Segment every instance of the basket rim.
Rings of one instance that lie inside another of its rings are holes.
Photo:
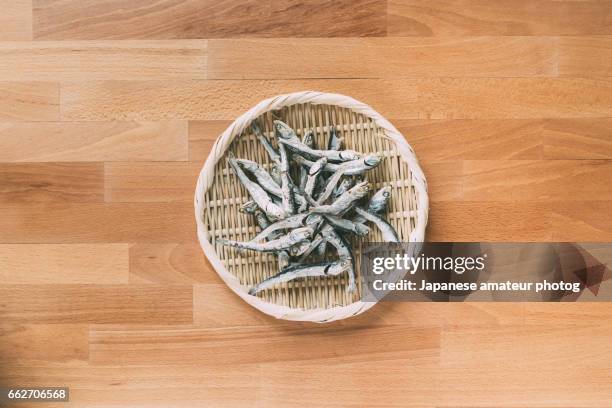
[[[411,175],[411,182],[417,192],[417,215],[416,224],[409,237],[408,242],[424,242],[429,206],[426,179],[411,146],[401,133],[386,119],[370,106],[351,97],[340,94],[312,91],[303,91],[274,96],[260,102],[234,120],[222,134],[218,136],[199,174],[194,195],[194,206],[198,239],[203,250],[216,272],[230,289],[247,303],[264,313],[279,319],[298,321],[309,321],[323,323],[355,316],[374,306],[377,302],[364,302],[360,300],[347,305],[328,308],[300,309],[272,303],[255,296],[248,294],[248,288],[241,284],[236,276],[227,270],[211,243],[203,222],[203,197],[212,184],[214,176],[214,167],[223,156],[233,140],[243,132],[252,121],[266,112],[287,106],[304,103],[334,105],[352,110],[368,117],[374,121],[378,127],[383,128],[387,137],[395,144],[402,158],[408,163]]]

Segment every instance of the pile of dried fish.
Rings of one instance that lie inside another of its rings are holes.
[[[327,149],[317,149],[314,143],[314,133],[310,130],[300,139],[292,128],[283,122],[275,119],[274,128],[278,150],[263,133],[255,121],[250,126],[271,159],[272,165],[269,171],[254,161],[237,158],[230,154],[227,161],[252,198],[242,206],[242,211],[253,215],[261,231],[250,241],[244,242],[222,239],[216,241],[221,244],[241,249],[273,253],[277,255],[280,272],[252,287],[248,293],[254,295],[279,283],[305,277],[333,276],[348,273],[347,291],[355,292],[355,263],[351,247],[345,238],[345,234],[367,235],[371,229],[364,223],[369,222],[381,231],[383,242],[398,242],[397,232],[380,215],[386,208],[391,192],[390,187],[383,187],[369,198],[370,186],[362,177],[369,170],[379,165],[383,157],[373,154],[362,154],[352,150],[341,150],[342,139],[338,137],[336,129],[332,127]],[[324,260],[328,243],[337,253],[335,260]],[[309,258],[322,260],[314,263],[305,263]],[[291,176],[291,172],[300,180],[296,183]]]

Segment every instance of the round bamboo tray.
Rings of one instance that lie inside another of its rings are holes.
[[[428,213],[428,200],[426,180],[412,149],[405,139],[393,125],[366,104],[344,95],[307,91],[276,96],[261,102],[235,120],[218,138],[200,173],[195,192],[195,212],[198,237],[204,252],[219,275],[230,288],[246,302],[265,313],[281,319],[301,321],[326,322],[347,318],[363,312],[373,306],[373,302],[362,302],[360,298],[361,288],[351,294],[346,292],[347,276],[342,276],[301,279],[278,285],[255,296],[247,294],[249,287],[278,272],[276,256],[239,250],[215,244],[218,238],[249,240],[259,231],[250,215],[241,213],[238,208],[249,199],[248,194],[230,170],[225,156],[230,150],[236,157],[250,159],[266,165],[270,163],[267,154],[250,130],[251,121],[258,120],[268,138],[274,143],[272,123],[273,119],[281,119],[294,129],[299,136],[309,129],[315,130],[315,145],[326,146],[331,126],[336,126],[339,136],[343,137],[343,148],[356,150],[365,153],[380,153],[385,157],[379,166],[366,174],[374,190],[386,185],[393,187],[388,212],[385,217],[395,228],[402,242],[423,242]],[[356,265],[355,270],[358,286],[361,281],[359,276],[362,239],[351,238]],[[372,228],[366,239],[371,242],[380,242],[379,230]]]

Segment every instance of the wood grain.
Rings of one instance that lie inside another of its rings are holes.
[[[566,227],[561,225],[552,226],[552,222],[550,218],[551,203],[523,202],[500,202],[488,201],[458,202],[432,201],[430,207],[430,216],[425,239],[429,241],[452,242],[477,242],[481,241],[502,242],[544,242],[553,240],[552,231]]]
[[[612,34],[612,13],[607,0],[563,1],[547,0],[534,2],[527,0],[462,0],[458,1],[448,0],[388,0],[388,34],[396,36],[476,36],[489,35],[528,36]]]
[[[97,203],[36,203],[18,204],[10,203],[4,204],[0,203],[0,210],[4,215],[0,220],[0,243],[95,243],[122,242],[163,243],[196,242],[193,208],[192,203],[115,203],[111,204]],[[72,227],[67,230],[66,225]]]
[[[206,63],[206,40],[191,40],[187,41],[94,41],[64,42],[47,41],[35,42],[0,42],[0,80],[13,81],[33,80],[48,81],[69,81],[77,78],[81,80],[90,79],[100,80],[109,79],[130,79],[134,80],[151,79],[205,79],[207,70]]]
[[[0,355],[0,359],[4,364],[47,365],[57,364],[68,365],[86,363],[89,357],[89,327],[85,324],[56,324],[52,325],[42,324],[1,324],[0,329],[0,350],[4,350]],[[5,352],[11,350],[11,355]]]
[[[203,38],[248,36],[281,37],[380,36],[386,34],[386,10],[384,0],[342,0],[338,1],[324,0],[314,0],[309,2],[272,0],[259,1],[251,0],[239,0],[230,2],[169,0],[156,1],[142,0],[127,3],[117,0],[91,1],[65,0],[33,0],[33,39],[73,40],[78,39],[160,39]],[[347,8],[352,9],[351,13],[346,12]]]
[[[150,120],[155,119],[228,120],[236,117],[264,98],[279,94],[309,89],[348,94],[371,105],[385,116],[398,119],[505,118],[546,118],[607,117],[612,107],[612,80],[608,78],[437,78],[429,79],[378,80],[374,79],[337,80],[203,81],[150,81],[134,82],[112,81],[69,83],[62,87],[61,101],[63,117],[68,120]],[[238,100],[231,95],[242,95]]]
[[[188,324],[192,322],[192,286],[120,285],[53,285],[51,291],[47,285],[7,285],[0,285],[0,317],[4,323],[135,323],[162,324],[170,322],[177,324]]]
[[[612,175],[612,161],[604,160],[536,160],[532,161],[520,160],[503,161],[497,160],[469,160],[463,162],[462,193],[462,199],[468,201],[483,201],[487,200],[502,201],[545,201],[558,200],[566,202],[579,201],[591,199],[604,200],[612,200],[612,191],[608,188]]]
[[[595,197],[589,200],[574,202],[560,201],[553,203],[552,222],[553,231],[552,240],[564,242],[570,241],[581,242],[608,242],[612,240],[612,219],[610,215],[612,212],[612,202],[608,200],[599,200]]]
[[[54,162],[117,161],[186,160],[188,156],[187,125],[183,122],[163,122],[30,122],[24,123],[14,122],[0,123],[0,162]],[[22,140],[28,140],[27,144]]]
[[[350,329],[334,330],[330,328],[310,327],[295,328],[289,324],[263,327],[246,327],[223,329],[209,329],[187,326],[154,327],[150,329],[143,327],[102,327],[93,329],[90,336],[90,361],[94,364],[112,365],[121,363],[132,365],[146,364],[154,355],[161,364],[188,364],[197,363],[201,365],[240,364],[286,361],[296,362],[305,361],[327,363],[363,362],[373,357],[378,360],[395,359],[412,359],[420,361],[436,361],[439,353],[439,329],[416,329],[399,326],[383,327],[354,327]],[[385,348],[361,335],[365,331],[375,333]],[[349,349],[344,343],[350,339],[351,345]],[[314,343],[320,346],[315,348],[306,346]],[[185,347],[176,347],[182,343]]]
[[[45,163],[41,164],[23,163],[0,163],[0,202],[47,202],[51,201],[80,202],[102,202],[104,198],[104,174],[103,165],[99,163]]]
[[[608,36],[591,36],[587,37],[563,37],[559,39],[559,74],[566,76],[610,76],[612,73],[612,58],[612,37]]]
[[[189,121],[189,161],[204,163],[212,149],[212,147],[218,136],[222,134],[231,123],[231,121]]]
[[[193,193],[202,165],[201,163],[184,163],[172,162],[158,163],[144,162],[140,163],[126,162],[119,162],[115,163],[108,163],[105,167],[106,201],[111,202],[193,202]]]
[[[543,157],[547,159],[612,159],[612,138],[610,135],[610,129],[612,125],[612,118],[584,119],[570,119],[548,120],[545,123],[543,137]]]
[[[202,252],[199,244],[193,243],[171,244],[136,244],[130,245],[129,254],[129,277],[130,283],[142,284],[146,283],[165,284],[180,284],[219,283],[220,279]],[[223,303],[218,304],[223,308]]]
[[[127,283],[129,279],[129,253],[128,244],[0,244],[0,278],[3,284],[118,284]]]
[[[50,121],[59,119],[59,87],[57,83],[47,82],[0,82],[0,121]]]
[[[32,0],[0,0],[0,7],[2,11],[0,15],[0,41],[28,40],[32,40]]]
[[[557,72],[557,52],[556,39],[547,37],[477,37],[473,38],[413,38],[285,39],[265,39],[209,40],[208,79],[351,78],[442,77],[446,76],[473,77],[522,77],[555,76]],[[359,57],[359,63],[355,63],[355,56]],[[585,49],[574,44],[580,50]],[[279,59],[285,63],[278,64]],[[249,63],[243,64],[246,59]]]

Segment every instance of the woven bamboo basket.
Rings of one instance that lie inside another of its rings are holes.
[[[366,174],[374,190],[386,185],[392,186],[392,193],[386,218],[395,228],[402,242],[423,242],[428,213],[428,200],[426,180],[412,149],[405,139],[393,125],[367,105],[344,95],[307,91],[276,96],[261,102],[235,120],[218,138],[200,173],[195,192],[195,212],[198,237],[204,252],[219,275],[230,288],[246,302],[265,313],[281,319],[301,321],[328,322],[354,316],[372,307],[374,303],[360,301],[361,288],[354,293],[346,292],[347,276],[342,276],[301,279],[278,285],[255,296],[247,294],[249,287],[278,272],[275,255],[242,251],[216,244],[218,238],[249,240],[259,231],[250,215],[241,213],[238,208],[250,198],[229,167],[225,156],[231,151],[237,157],[250,159],[266,165],[270,164],[267,154],[250,130],[251,121],[258,120],[268,138],[274,143],[272,123],[273,119],[281,119],[294,129],[299,136],[309,129],[315,130],[315,145],[326,146],[331,126],[335,126],[343,139],[343,148],[356,150],[365,153],[379,153],[385,157],[379,166]],[[360,258],[363,239],[350,238],[355,258],[356,281],[360,285]],[[379,230],[372,228],[366,239],[371,242],[380,242]]]

